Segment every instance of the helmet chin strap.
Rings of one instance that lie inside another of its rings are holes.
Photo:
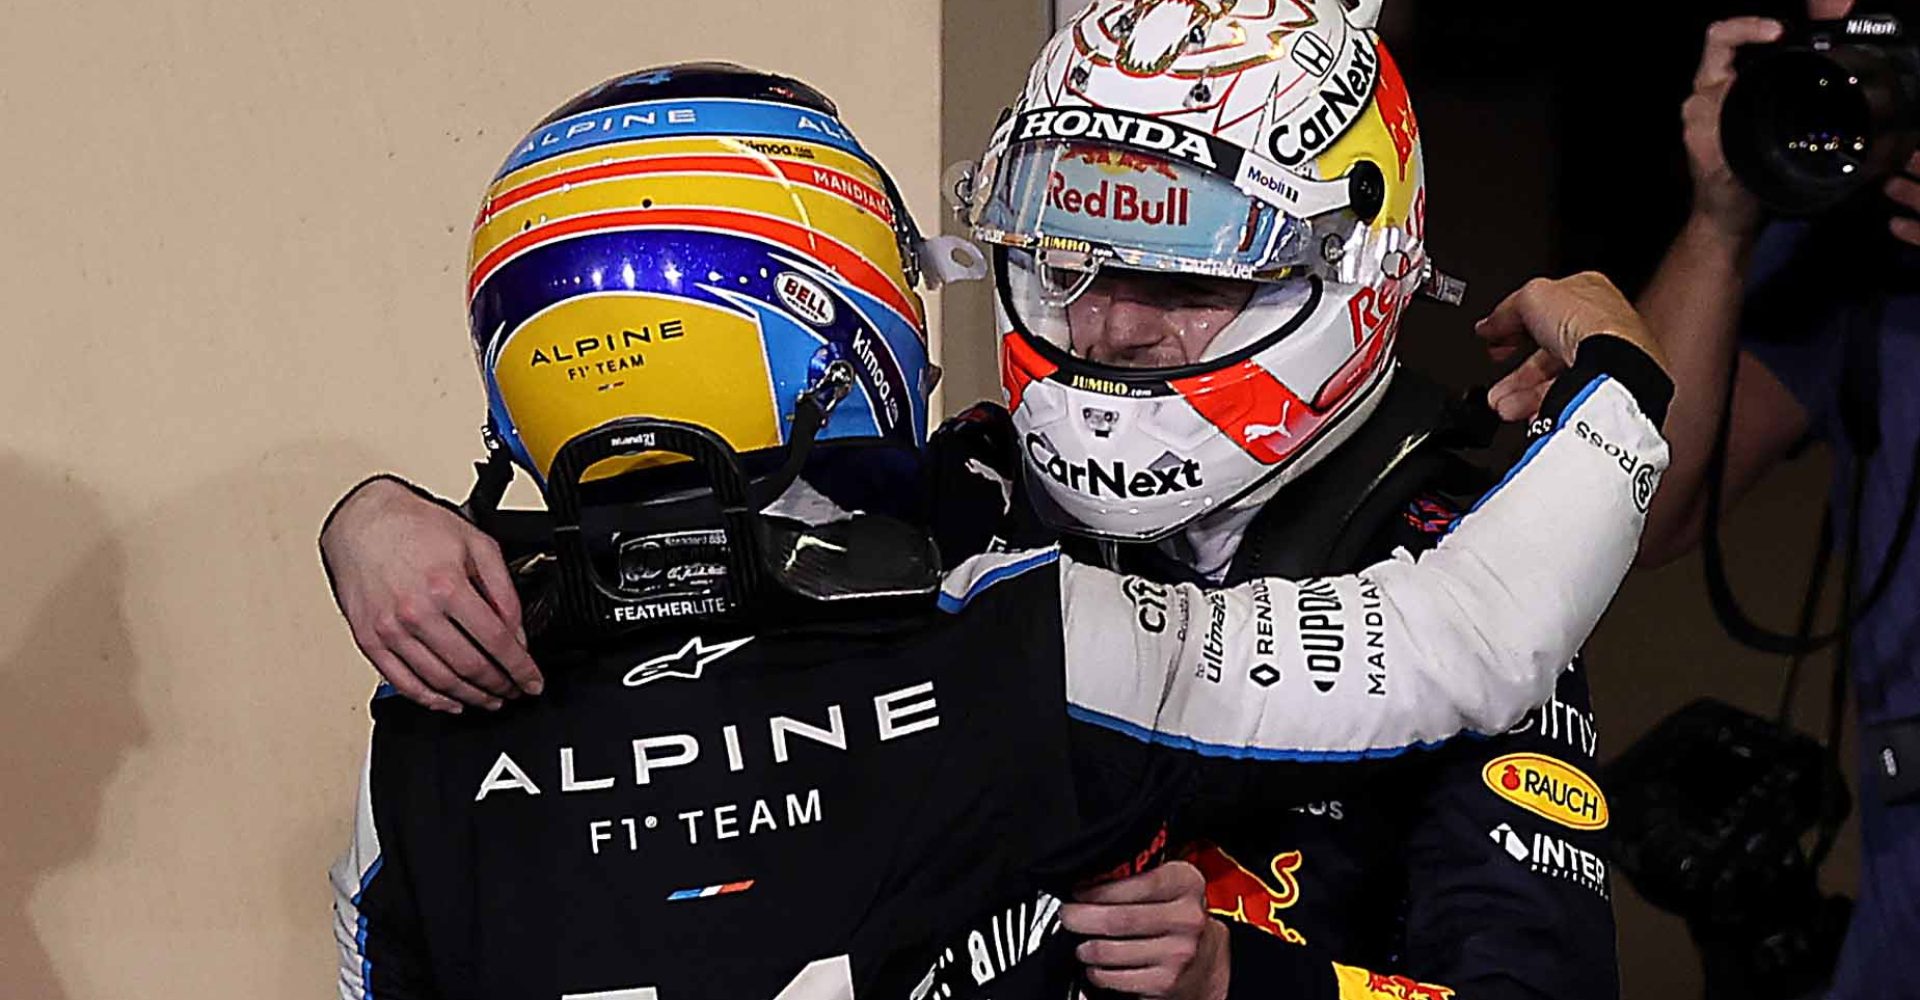
[[[1264,488],[1255,494],[1261,498],[1258,503],[1234,506],[1209,514],[1177,534],[1161,541],[1158,545],[1167,557],[1191,569],[1214,584],[1222,582],[1261,507],[1272,494]]]
[[[919,602],[939,588],[939,556],[924,528],[883,515],[845,512],[800,479],[828,417],[857,381],[850,362],[835,361],[798,399],[782,466],[767,475],[753,478],[729,444],[708,428],[667,420],[631,416],[609,422],[568,440],[550,464],[546,487],[548,512],[498,511],[498,494],[513,468],[496,459],[484,464],[471,504],[476,522],[491,535],[512,537],[524,548],[553,555],[552,587],[539,599],[538,632],[561,625],[577,636],[615,634],[670,619],[789,614],[816,620],[834,606],[876,598]],[[607,459],[651,453],[685,455],[706,485],[613,504],[581,496],[584,473]]]

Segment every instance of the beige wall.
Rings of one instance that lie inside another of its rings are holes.
[[[464,488],[482,414],[460,306],[465,230],[487,178],[522,130],[571,93],[620,70],[667,60],[721,56],[800,74],[837,96],[864,139],[897,171],[923,218],[932,215],[939,162],[939,7],[934,0],[725,0],[609,3],[335,2],[16,0],[0,33],[0,473],[0,558],[7,567],[0,631],[0,995],[21,1000],[320,997],[331,993],[325,866],[345,837],[370,681],[329,605],[311,540],[332,495],[373,467],[406,468],[444,491]]]
[[[1050,0],[944,0],[942,146],[944,164],[976,160],[984,151],[1000,112],[1018,99],[1030,65],[1049,34]],[[959,409],[977,400],[1001,398],[992,282],[973,282],[952,286],[942,293],[945,336],[942,353],[944,402],[949,409]],[[964,235],[965,229],[948,210],[941,220],[947,232]]]

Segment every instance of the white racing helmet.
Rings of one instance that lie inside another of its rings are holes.
[[[1370,25],[1377,2],[1352,12],[1342,0],[1096,0],[1049,42],[982,160],[956,178],[955,193],[977,239],[994,246],[1001,312],[1003,388],[1045,509],[1068,531],[1131,542],[1162,539],[1209,513],[1259,504],[1347,438],[1379,402],[1394,368],[1393,345],[1405,304],[1419,291],[1457,304],[1465,287],[1432,269],[1424,245],[1424,173],[1420,141],[1403,80]]]

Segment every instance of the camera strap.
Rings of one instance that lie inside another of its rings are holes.
[[[1856,624],[1884,597],[1911,538],[1916,513],[1920,513],[1920,440],[1916,440],[1909,481],[1892,541],[1865,597],[1842,614],[1839,625],[1822,635],[1807,637],[1780,633],[1759,624],[1741,607],[1726,574],[1720,532],[1732,404],[1737,386],[1738,350],[1730,361],[1727,392],[1706,472],[1708,497],[1701,537],[1709,598],[1723,627],[1737,642],[1759,651],[1792,656],[1825,649]],[[1881,439],[1878,423],[1878,337],[1885,301],[1883,294],[1873,294],[1848,322],[1841,385],[1841,424],[1849,440],[1856,475],[1862,476]],[[1858,522],[1863,490],[1854,489],[1849,524]],[[1830,544],[1830,533],[1823,527],[1822,545]],[[1848,565],[1844,571],[1853,574],[1857,567]]]

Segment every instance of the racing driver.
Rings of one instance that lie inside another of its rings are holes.
[[[838,996],[899,982],[888,959],[943,933],[927,914],[973,913],[1057,851],[1076,802],[1114,803],[1164,782],[1103,786],[1060,762],[1067,717],[1141,748],[1108,775],[1154,776],[1167,757],[1272,760],[1388,756],[1465,728],[1498,733],[1545,692],[1602,610],[1631,557],[1642,515],[1598,436],[1664,462],[1653,420],[1666,388],[1631,309],[1588,284],[1535,287],[1496,311],[1488,331],[1516,339],[1531,331],[1571,369],[1543,411],[1558,417],[1513,476],[1431,552],[1301,583],[1264,576],[1227,590],[1143,584],[1045,547],[974,554],[933,549],[914,525],[946,516],[918,503],[929,378],[911,274],[924,254],[893,188],[820,96],[796,82],[711,65],[637,73],[588,92],[542,123],[502,169],[475,230],[470,310],[497,442],[544,487],[552,517],[541,529],[477,505],[523,569],[536,647],[550,651],[547,696],[498,716],[451,720],[382,697],[355,848],[336,870],[347,995]],[[494,541],[478,542],[452,517],[420,521],[461,547],[452,586],[410,628],[379,620],[378,571],[419,569],[416,546],[367,555],[366,539],[434,507],[388,481],[359,491],[337,512],[323,550],[356,634],[417,664],[512,641],[464,601],[483,601],[496,619],[520,616]],[[1327,642],[1379,650],[1396,667],[1391,688],[1320,684],[1312,657]],[[964,945],[916,982],[962,967],[977,988],[1017,962],[997,932],[992,960]],[[1366,611],[1345,621],[1275,613],[1317,598]],[[1290,681],[1225,685],[1221,673],[1263,663]],[[1113,855],[1083,850],[1061,878],[1102,870]],[[1052,928],[1041,902],[1020,927]],[[1133,934],[1086,931],[1124,950]],[[1180,464],[1160,482],[1208,475]],[[1286,769],[1290,788],[1312,788],[1301,769]],[[395,682],[419,681],[378,656]]]
[[[1427,263],[1423,148],[1403,78],[1366,18],[1336,0],[1274,4],[1096,0],[1046,46],[987,153],[958,191],[978,240],[993,247],[1001,307],[1004,386],[1032,497],[1065,536],[1067,553],[1165,584],[1255,586],[1262,576],[1309,578],[1351,572],[1398,551],[1430,549],[1493,485],[1452,450],[1475,442],[1437,389],[1395,366],[1394,345],[1404,308],[1418,294],[1452,300],[1461,289]],[[1619,994],[1606,855],[1607,801],[1592,777],[1596,736],[1584,674],[1577,666],[1512,731],[1410,754],[1365,786],[1313,804],[1243,802],[1227,819],[1194,831],[1185,855],[1208,876],[1209,909],[1234,922],[1470,996],[1609,1000]],[[1353,690],[1390,698],[1407,664],[1374,645],[1314,634],[1372,614],[1374,602],[1310,583],[1274,609],[1303,628],[1304,656],[1267,653],[1205,664],[1207,681],[1254,690],[1292,686],[1309,703]],[[1612,460],[1620,482],[1644,511],[1659,476],[1659,456],[1576,419],[1570,431]],[[1648,360],[1609,342],[1602,349],[1643,385],[1663,381]],[[1597,304],[1617,294],[1595,275],[1572,285]],[[1134,471],[1172,469],[1177,479],[1135,478]]]

